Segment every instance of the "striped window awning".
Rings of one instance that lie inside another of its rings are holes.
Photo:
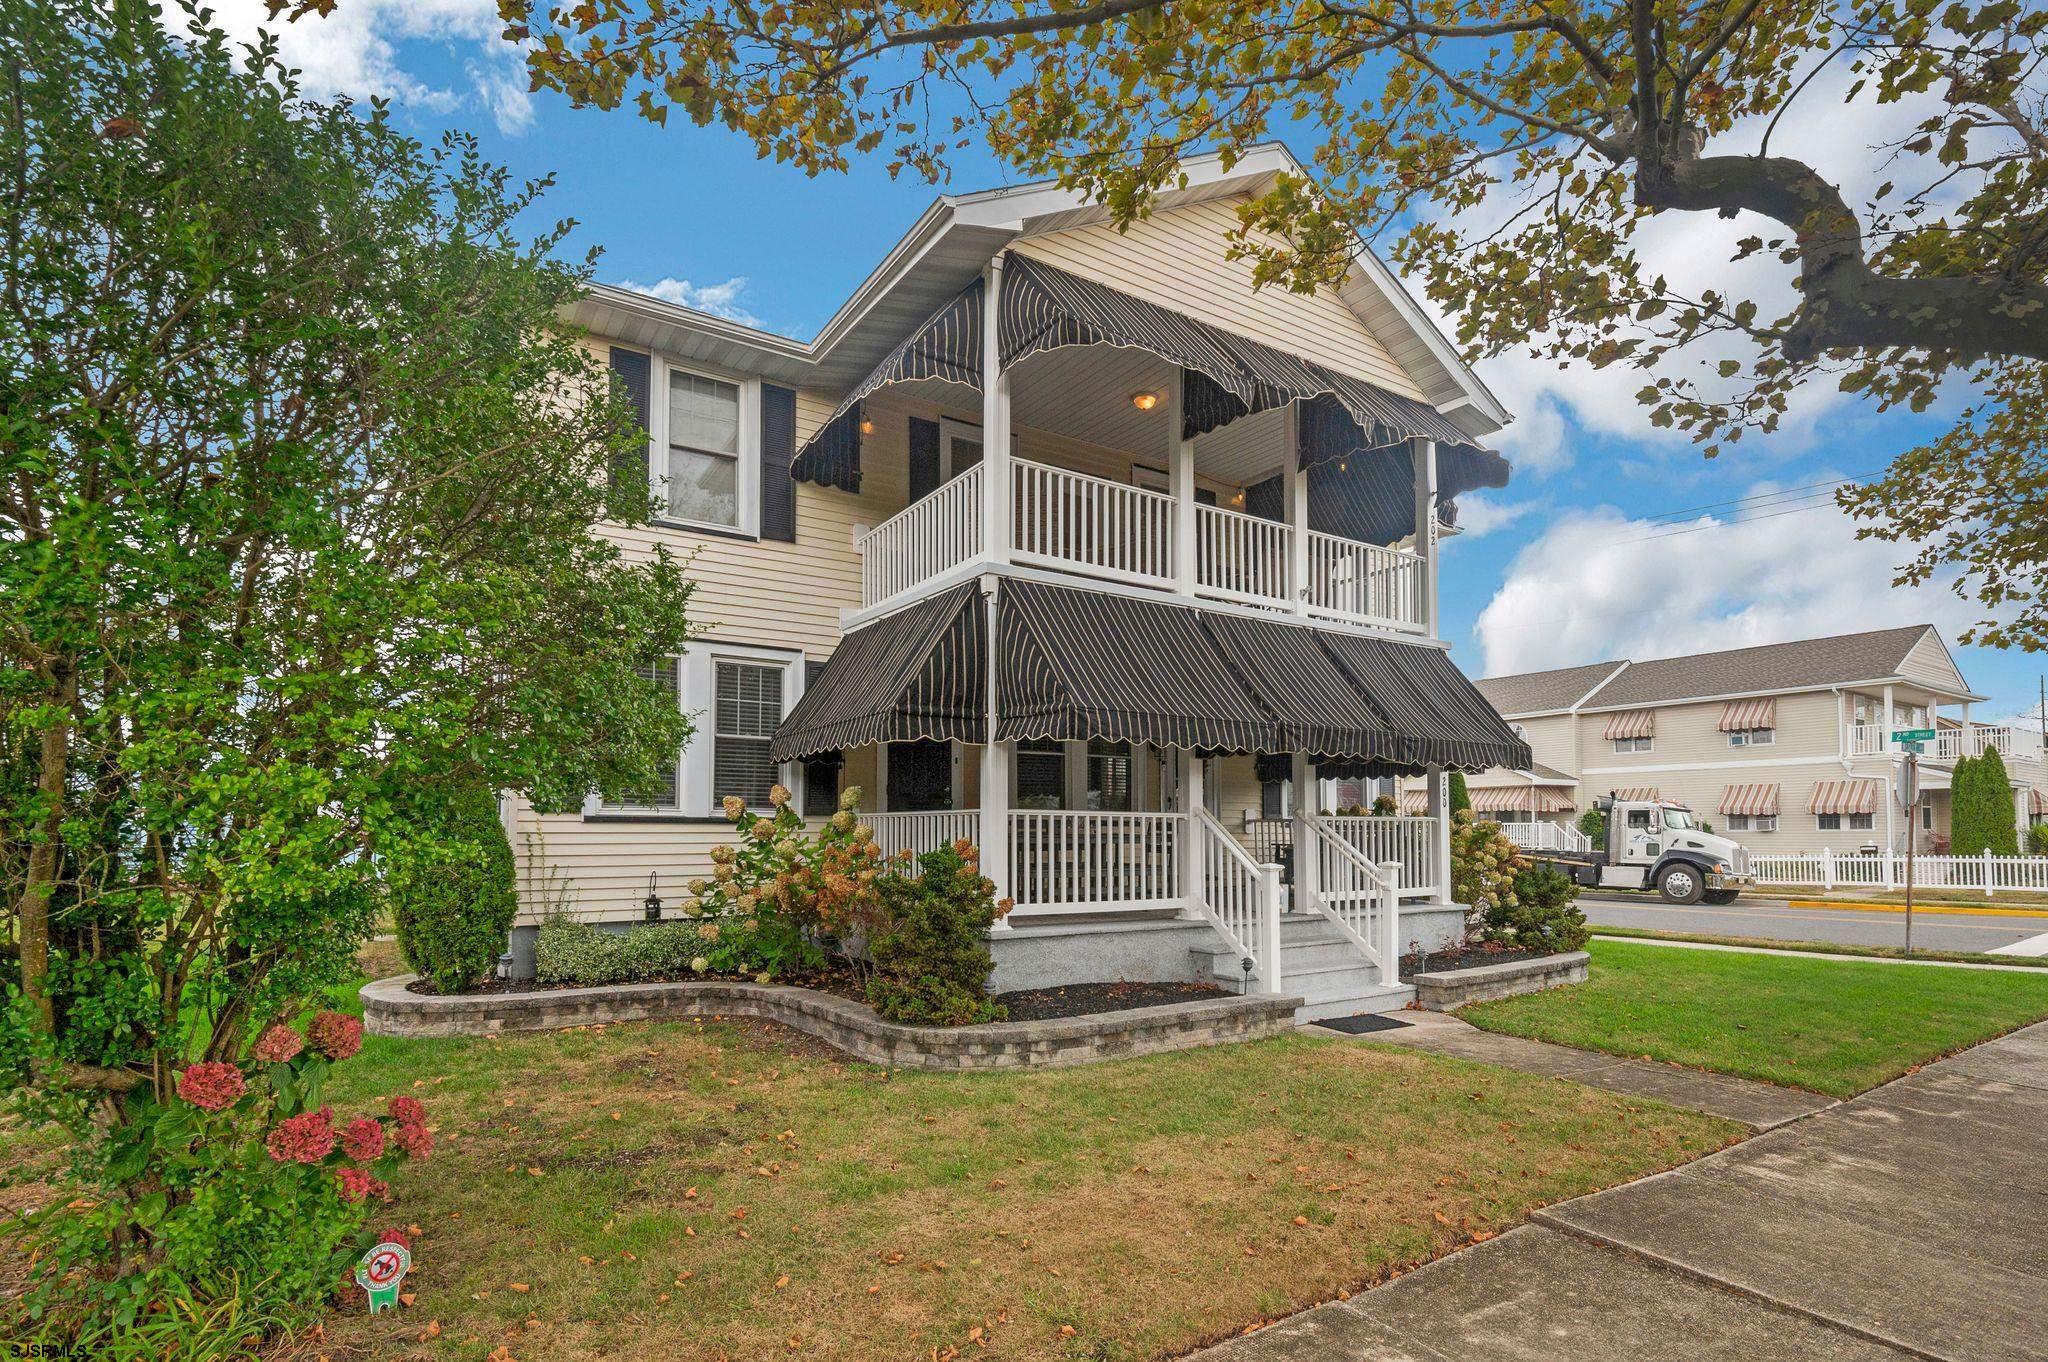
[[[1622,787],[1612,791],[1613,796],[1619,800],[1633,802],[1661,802],[1662,798],[1660,791],[1655,787]]]
[[[1183,438],[1192,438],[1245,415],[1299,401],[1313,414],[1302,448],[1311,466],[1421,437],[1439,443],[1439,493],[1446,501],[1474,488],[1505,486],[1510,468],[1500,455],[1474,446],[1471,437],[1434,407],[1012,251],[1004,256],[997,322],[1000,359],[1005,370],[1034,354],[1064,347],[1106,345],[1147,350],[1180,367],[1184,373]],[[861,402],[888,384],[931,378],[979,390],[982,382],[984,289],[979,279],[921,324],[850,391],[792,461],[791,477],[854,491],[860,486]]]
[[[1219,752],[1307,752],[1325,775],[1417,773],[1433,764],[1470,770],[1528,764],[1529,752],[1440,648],[1329,632],[1089,589],[1007,579],[997,590],[997,739],[1117,740]],[[987,695],[986,609],[976,584],[968,583],[850,633],[778,730],[770,753],[775,761],[799,760],[814,751],[923,737],[982,742]]]
[[[1568,796],[1554,789],[1534,786],[1514,787],[1502,786],[1469,790],[1472,807],[1476,813],[1525,813],[1546,814],[1571,811],[1576,805]]]
[[[1767,729],[1775,729],[1775,698],[1764,697],[1732,701],[1725,706],[1718,727],[1721,732]]]
[[[2029,811],[2031,816],[2038,817],[2048,814],[2048,793],[2038,788],[2034,788],[2029,790]]]
[[[1653,737],[1655,732],[1655,711],[1648,709],[1620,712],[1611,717],[1606,726],[1603,735],[1604,740],[1630,739]]]
[[[1402,814],[1412,816],[1426,815],[1428,811],[1428,790],[1407,790],[1401,792],[1399,798],[1399,806]]]
[[[1779,812],[1779,786],[1775,783],[1750,783],[1726,786],[1717,811],[1722,814],[1744,816],[1776,816]]]
[[[1865,814],[1875,812],[1879,782],[1872,780],[1817,781],[1810,802],[1809,811],[1814,814]]]

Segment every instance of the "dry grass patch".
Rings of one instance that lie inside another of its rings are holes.
[[[503,1346],[514,1359],[904,1359],[983,1351],[1006,1359],[1143,1358],[1179,1352],[1382,1277],[1520,1222],[1532,1207],[1687,1160],[1736,1136],[1733,1125],[1572,1085],[1421,1054],[1306,1036],[1044,1074],[898,1074],[841,1059],[795,1033],[757,1022],[627,1025],[489,1041],[372,1042],[363,1059],[337,1070],[335,1100],[346,1109],[403,1089],[426,1098],[442,1141],[433,1159],[402,1172],[393,1221],[418,1225],[414,1307],[387,1317],[335,1316],[303,1355],[470,1358]]]

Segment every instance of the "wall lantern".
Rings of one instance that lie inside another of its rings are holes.
[[[1131,398],[1132,404],[1142,412],[1149,412],[1156,407],[1160,399],[1158,393],[1146,391],[1134,394]]]
[[[874,421],[870,418],[864,416],[859,423],[859,428],[862,435],[869,435],[873,434],[875,427]]]
[[[651,871],[648,891],[643,901],[645,912],[645,919],[651,923],[661,920],[662,902],[656,888],[656,874]]]

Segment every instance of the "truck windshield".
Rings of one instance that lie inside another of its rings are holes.
[[[1694,828],[1694,824],[1689,811],[1666,806],[1662,810],[1663,825],[1667,830],[1684,830]]]

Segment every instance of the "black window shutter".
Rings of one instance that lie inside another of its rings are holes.
[[[795,542],[795,488],[789,469],[795,453],[795,391],[764,383],[761,388],[760,517],[760,538]]]
[[[939,426],[936,422],[913,417],[909,419],[908,447],[909,451],[909,502],[914,503],[937,489],[941,482]]]
[[[651,358],[648,354],[615,346],[609,350],[609,361],[614,380],[635,415],[639,429],[645,435],[651,431]],[[637,463],[623,451],[616,456],[611,472],[610,485],[613,491],[632,489],[637,493],[645,489],[648,463],[644,443]]]

